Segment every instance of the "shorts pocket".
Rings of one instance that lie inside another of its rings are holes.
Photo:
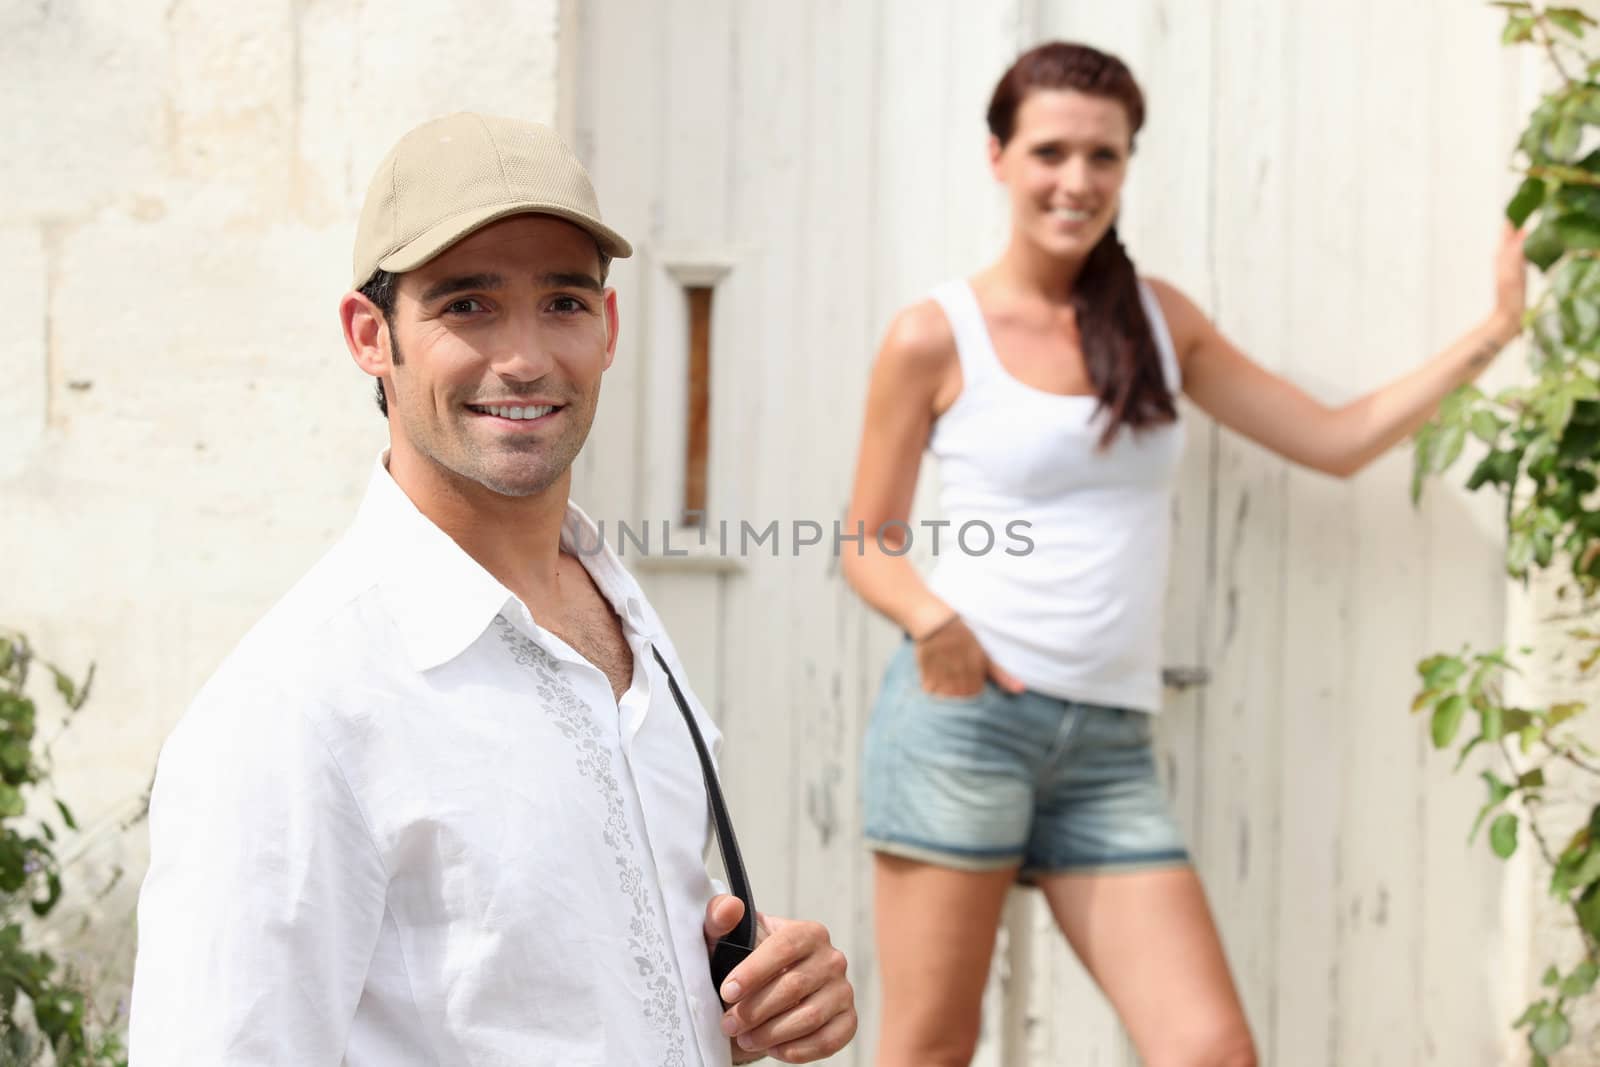
[[[983,686],[973,694],[962,696],[932,693],[923,688],[919,679],[914,679],[912,684],[916,687],[916,696],[922,700],[933,704],[960,707],[971,707],[983,704],[990,693],[991,683],[985,682]]]

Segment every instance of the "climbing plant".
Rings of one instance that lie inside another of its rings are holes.
[[[115,1026],[96,1018],[86,979],[40,946],[38,921],[51,914],[63,898],[63,866],[57,850],[79,829],[71,808],[53,791],[49,745],[43,740],[39,710],[29,684],[42,675],[50,680],[68,722],[83,706],[89,694],[93,668],[81,682],[39,657],[23,634],[0,629],[0,1067],[47,1064],[63,1067],[125,1067],[127,1061]]]
[[[1512,2],[1495,4],[1506,11],[1505,43],[1538,49],[1552,76],[1517,144],[1514,163],[1522,178],[1505,209],[1510,222],[1527,230],[1524,256],[1542,275],[1541,294],[1523,320],[1529,371],[1521,384],[1491,394],[1470,385],[1447,397],[1436,418],[1417,435],[1412,493],[1419,498],[1426,478],[1452,468],[1475,438],[1483,451],[1464,482],[1469,490],[1497,493],[1503,502],[1506,571],[1519,581],[1547,575],[1556,587],[1563,653],[1581,683],[1600,663],[1600,622],[1593,621],[1600,591],[1600,274],[1600,63],[1589,34],[1598,24],[1578,8]],[[1536,1067],[1572,1043],[1575,1002],[1594,996],[1600,972],[1600,759],[1574,728],[1589,706],[1578,698],[1528,707],[1508,698],[1509,676],[1528,667],[1532,649],[1468,649],[1429,656],[1418,665],[1421,686],[1412,710],[1425,714],[1434,747],[1454,750],[1458,772],[1477,751],[1488,756],[1479,772],[1487,793],[1468,832],[1503,859],[1531,846],[1543,862],[1550,895],[1571,915],[1575,950],[1542,973],[1542,992],[1512,1024],[1524,1032]],[[1553,837],[1555,794],[1567,802],[1576,797],[1588,814],[1574,834]]]

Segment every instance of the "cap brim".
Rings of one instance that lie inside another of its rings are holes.
[[[495,221],[519,214],[546,214],[566,220],[590,233],[603,253],[614,259],[628,258],[632,252],[631,245],[617,233],[597,220],[562,206],[530,201],[519,201],[480,207],[466,211],[437,223],[379,260],[375,268],[397,273],[414,269],[429,261],[472,233]]]

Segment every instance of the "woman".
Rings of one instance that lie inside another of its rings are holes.
[[[1120,194],[1143,111],[1141,92],[1121,61],[1086,46],[1052,43],[1025,53],[998,83],[988,113],[991,170],[1010,193],[1011,237],[1002,257],[969,280],[949,283],[895,317],[874,366],[849,520],[885,533],[860,556],[846,554],[846,576],[862,597],[910,635],[890,664],[867,736],[864,767],[865,831],[874,851],[879,954],[884,996],[878,1067],[968,1064],[976,1042],[981,998],[1006,889],[1019,878],[1040,887],[1063,933],[1118,1012],[1146,1065],[1253,1065],[1256,1054],[1208,907],[1158,782],[1151,750],[1151,716],[1160,706],[1159,650],[1172,484],[1183,442],[1175,402],[1179,390],[1219,422],[1298,464],[1339,476],[1352,475],[1425,422],[1448,391],[1474,378],[1519,331],[1524,302],[1521,234],[1508,229],[1496,258],[1496,305],[1489,316],[1419,368],[1350,404],[1330,409],[1246,358],[1172,285],[1139,279],[1114,229]],[[924,447],[940,458],[942,507],[952,529],[980,520],[997,533],[1024,519],[1028,545],[979,555],[946,548],[927,580],[899,552]]]

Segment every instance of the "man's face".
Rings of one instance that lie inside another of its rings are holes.
[[[577,226],[549,215],[520,215],[487,226],[420,267],[399,277],[386,375],[391,439],[391,465],[421,466],[461,490],[470,482],[504,496],[521,497],[540,493],[564,477],[587,437],[596,410],[603,371],[611,365],[617,332],[616,292],[603,288],[599,254],[593,238]]]

